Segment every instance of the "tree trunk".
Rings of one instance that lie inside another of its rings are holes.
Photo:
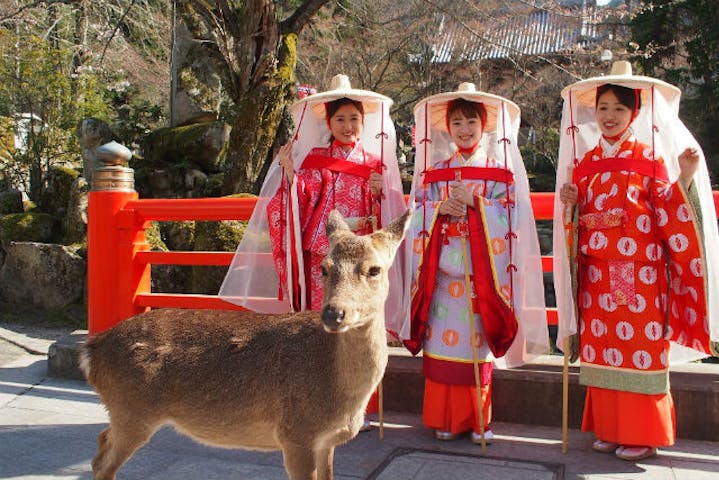
[[[305,0],[289,18],[280,23],[277,19],[273,0],[216,1],[196,0],[177,0],[177,6],[184,22],[197,39],[205,38],[212,44],[216,62],[219,66],[224,88],[233,101],[233,127],[230,137],[222,194],[242,192],[257,193],[284,117],[283,111],[292,98],[294,92],[297,34],[328,0]]]
[[[230,136],[226,170],[222,191],[226,195],[239,192],[258,193],[264,170],[263,166],[271,152],[275,137],[283,119],[283,111],[292,97],[294,84],[294,73],[296,61],[296,45],[297,37],[294,33],[281,37],[278,55],[278,67],[272,75],[245,95],[237,104],[237,116]]]

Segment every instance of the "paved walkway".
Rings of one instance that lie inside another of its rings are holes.
[[[679,439],[675,446],[661,450],[658,456],[635,464],[620,460],[611,455],[591,452],[592,435],[570,430],[569,453],[561,454],[560,429],[512,424],[494,423],[495,440],[485,455],[465,437],[453,442],[439,442],[423,427],[418,416],[388,412],[384,440],[379,439],[377,429],[361,434],[349,443],[338,448],[335,457],[335,478],[339,480],[362,479],[400,480],[507,479],[536,480],[553,479],[584,479],[719,480],[719,443]],[[52,341],[0,328],[0,365],[0,479],[88,479],[92,478],[90,463],[96,448],[96,436],[107,425],[107,416],[92,389],[84,382],[47,377],[46,351]],[[118,472],[119,480],[198,480],[230,479],[275,480],[286,479],[280,454],[217,449],[199,445],[165,427]]]

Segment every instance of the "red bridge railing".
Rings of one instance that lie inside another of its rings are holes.
[[[229,266],[235,252],[151,251],[144,232],[152,221],[193,221],[249,220],[256,202],[253,198],[150,199],[140,199],[133,189],[119,190],[94,190],[89,193],[88,216],[88,325],[90,334],[98,333],[129,317],[152,308],[168,307],[210,309],[243,309],[214,295],[153,293],[150,286],[150,266],[156,264]],[[552,220],[554,193],[532,193],[531,198],[536,220]],[[549,325],[556,325],[557,319],[556,308],[547,308]],[[552,272],[552,256],[543,256],[543,268],[545,272]],[[719,192],[714,193],[715,208],[719,208]]]

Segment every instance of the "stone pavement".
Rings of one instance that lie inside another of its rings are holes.
[[[452,442],[438,442],[422,425],[418,415],[387,412],[384,439],[379,440],[377,427],[337,449],[335,457],[335,478],[339,480],[362,479],[400,480],[507,479],[527,480],[562,479],[584,479],[719,480],[719,443],[681,439],[673,447],[660,450],[659,456],[636,463],[622,461],[611,455],[591,452],[592,435],[570,429],[568,454],[561,454],[560,429],[505,423],[494,423],[495,439],[485,455],[465,437]],[[0,450],[0,479],[88,479],[92,478],[90,463],[96,448],[96,436],[107,424],[107,416],[92,389],[83,381],[48,377],[46,352],[53,339],[45,339],[0,328],[0,350],[8,354],[0,356]],[[159,431],[119,472],[118,479],[181,480],[247,479],[266,480],[286,479],[280,454],[218,449],[197,444],[168,427]]]

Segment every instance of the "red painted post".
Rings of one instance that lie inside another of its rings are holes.
[[[136,222],[132,211],[125,210],[127,203],[137,199],[138,195],[134,188],[134,171],[102,158],[109,164],[93,171],[88,203],[88,329],[90,336],[108,329],[126,318],[146,310],[146,307],[135,307],[134,300],[137,293],[150,293],[150,266],[133,261],[137,251],[150,249],[145,241],[144,222]]]

